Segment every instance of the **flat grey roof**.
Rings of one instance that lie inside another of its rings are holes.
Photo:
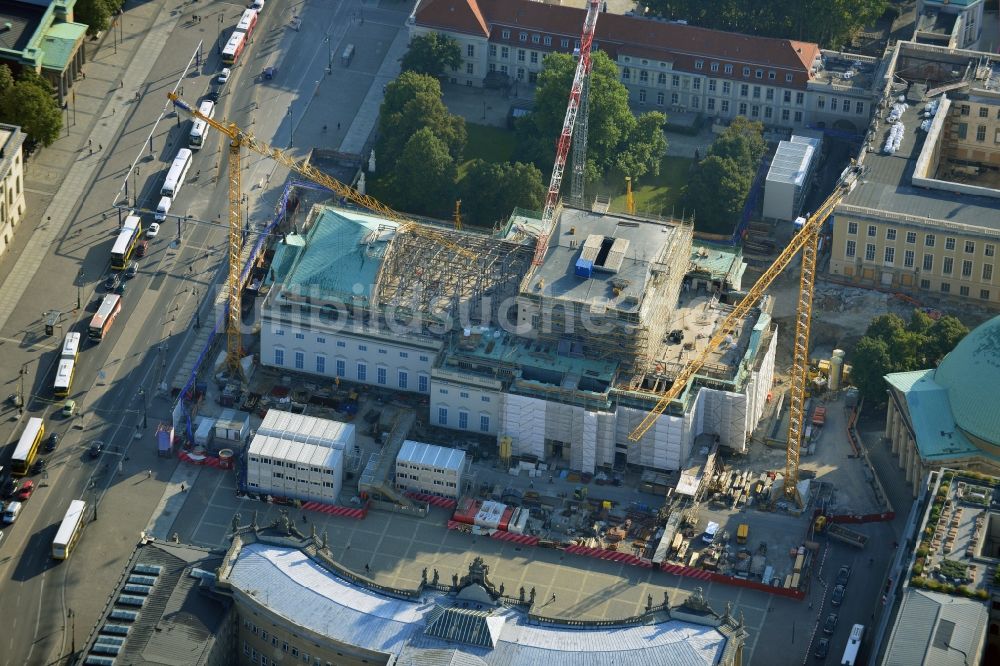
[[[905,131],[898,151],[891,155],[881,152],[891,125],[882,123],[873,141],[877,151],[865,154],[863,163],[868,169],[860,186],[845,198],[843,203],[884,212],[892,212],[992,229],[1000,231],[1000,200],[946,191],[914,187],[911,183],[916,161],[924,144],[927,133],[919,129],[920,115],[928,103],[908,101],[909,107],[901,118]]]
[[[675,225],[568,208],[564,208],[552,236],[544,261],[533,277],[531,287],[534,292],[543,279],[542,293],[550,297],[594,305],[607,303],[610,307],[615,300],[614,309],[626,311],[637,311],[642,301],[653,265],[661,260],[674,237]],[[576,262],[581,256],[584,244],[591,235],[628,240],[625,256],[617,272],[607,272],[595,266],[590,278],[576,276]],[[634,296],[635,301],[631,301],[621,300],[620,296]],[[615,286],[622,287],[620,295],[614,293]]]

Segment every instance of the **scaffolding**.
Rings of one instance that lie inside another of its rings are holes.
[[[447,232],[450,242],[464,251],[461,256],[452,248],[436,242],[432,236],[413,233],[405,229],[396,233],[385,252],[375,283],[374,296],[371,303],[372,316],[385,316],[390,309],[394,316],[409,318],[418,316],[427,324],[454,321],[455,314],[461,314],[462,325],[487,324],[495,322],[504,298],[515,295],[518,282],[530,263],[531,248],[492,236],[455,230]]]

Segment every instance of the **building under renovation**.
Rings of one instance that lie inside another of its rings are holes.
[[[263,365],[429,396],[428,424],[495,437],[516,455],[548,460],[582,471],[627,464],[672,471],[685,465],[697,434],[717,435],[721,445],[742,451],[762,412],[772,380],[776,337],[767,302],[732,328],[726,344],[712,355],[699,376],[646,434],[634,443],[628,437],[687,362],[703,348],[731,309],[729,289],[744,270],[739,252],[705,251],[694,242],[691,224],[561,208],[541,262],[532,262],[541,220],[520,210],[494,235],[417,225],[399,225],[369,213],[319,205],[310,212],[304,233],[278,242],[261,308],[261,357]],[[710,281],[704,261],[713,258]]]

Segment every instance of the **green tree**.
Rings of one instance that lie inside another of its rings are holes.
[[[402,57],[401,68],[404,72],[408,70],[440,79],[448,69],[459,67],[461,63],[461,52],[458,42],[450,36],[433,32],[412,38],[407,53]]]
[[[464,176],[458,184],[464,216],[472,222],[481,226],[490,226],[499,221],[507,219],[515,207],[539,210],[544,200],[545,190],[541,173],[534,165],[519,163],[490,163],[477,159],[469,165]]]
[[[75,21],[88,25],[87,34],[93,35],[108,29],[113,10],[118,8],[113,3],[106,0],[77,0],[74,9],[74,15]]]
[[[737,116],[730,124],[713,142],[709,149],[708,154],[730,159],[751,175],[755,174],[759,163],[767,149],[767,144],[763,137],[763,126],[761,122],[751,121],[743,116]]]
[[[392,172],[390,191],[394,205],[404,210],[420,214],[439,215],[446,213],[451,207],[456,176],[456,168],[447,146],[430,128],[424,127],[415,132],[407,142]]]
[[[0,64],[0,95],[2,95],[8,90],[12,88],[15,82],[10,69],[6,64]]]
[[[620,150],[625,146],[639,122],[629,109],[627,88],[620,82],[616,64],[602,51],[594,51],[592,57],[592,65],[589,86],[587,159],[594,164],[597,173],[606,174],[614,166]],[[518,148],[516,152],[520,160],[532,162],[546,173],[551,168],[559,135],[562,128],[577,61],[570,54],[552,53],[545,57],[535,93],[535,101],[532,113],[517,122]]]
[[[740,213],[751,183],[742,169],[732,159],[711,155],[700,162],[690,178],[685,190],[684,198],[685,206],[694,213],[696,229],[712,233],[730,233]]]
[[[947,314],[934,322],[927,333],[926,353],[932,363],[938,363],[969,333],[969,329],[956,318]]]
[[[51,145],[59,136],[62,126],[62,115],[53,95],[50,85],[32,72],[7,88],[0,94],[0,121],[20,126],[30,141],[47,146]]]
[[[407,70],[387,86],[379,117],[379,135],[376,145],[376,154],[385,171],[392,171],[408,142],[420,129],[427,128],[444,143],[453,161],[460,162],[467,138],[467,134],[464,119],[449,112],[442,100],[440,83],[432,77]]]
[[[885,394],[886,386],[884,376],[889,373],[895,371],[886,342],[881,339],[865,336],[856,345],[851,355],[852,374],[851,379],[865,400],[873,404],[882,404],[885,400]]]
[[[662,129],[666,121],[666,116],[658,112],[648,112],[639,117],[636,124],[616,155],[613,165],[620,174],[632,176],[635,181],[647,174],[659,176],[660,166],[667,149],[667,141]]]

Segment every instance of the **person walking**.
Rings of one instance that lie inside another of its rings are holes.
[[[151,478],[152,473],[151,469],[148,469],[147,472],[147,479]]]

